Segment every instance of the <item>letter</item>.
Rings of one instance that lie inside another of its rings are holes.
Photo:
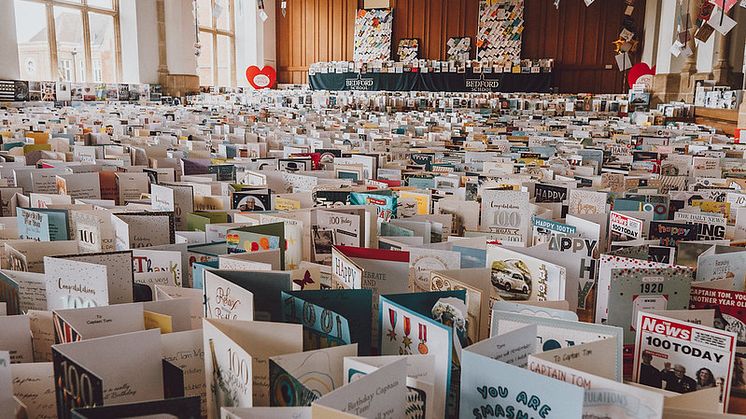
[[[657,320],[649,317],[644,317],[643,319],[642,330],[647,331],[655,331],[656,321]]]
[[[136,272],[144,272],[143,262],[147,259],[145,256],[133,256],[133,262],[135,262],[135,268]]]
[[[532,395],[528,402],[527,407],[537,410],[540,406],[540,400],[537,396],[533,395]]]
[[[522,391],[517,395],[516,400],[516,401],[525,405],[527,404],[528,398],[527,394],[523,391]]]
[[[549,246],[549,250],[559,250],[559,247],[557,241],[557,236],[551,235],[553,236],[550,236]]]
[[[587,256],[592,258],[593,254],[593,250],[595,249],[597,242],[596,240],[590,240],[586,239],[585,241],[587,252]]]
[[[593,259],[581,258],[580,263],[580,269],[579,273],[581,278],[595,279],[596,274],[596,270],[597,260]],[[587,276],[585,275],[587,271]]]
[[[485,400],[487,398],[488,388],[485,386],[480,386],[482,387],[477,387],[477,390],[480,394]]]
[[[509,405],[510,406],[507,406],[504,413],[507,419],[513,419],[515,416],[515,411],[514,407]]]

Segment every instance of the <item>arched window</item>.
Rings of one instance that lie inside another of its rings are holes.
[[[121,37],[119,23],[119,0],[14,0],[16,28],[21,76],[22,80],[43,81],[97,82],[112,83],[121,81]]]
[[[201,45],[201,53],[198,58],[197,69],[200,80],[200,85],[207,86],[235,86],[236,82],[235,65],[236,58],[235,47],[235,6],[233,0],[197,0],[197,20],[199,28],[199,41]]]

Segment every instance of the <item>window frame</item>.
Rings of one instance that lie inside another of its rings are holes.
[[[59,72],[58,53],[54,12],[54,7],[58,6],[75,9],[81,13],[83,32],[85,75],[85,83],[94,83],[93,78],[92,53],[89,13],[93,13],[107,15],[113,17],[114,43],[114,52],[116,69],[115,82],[119,83],[122,79],[122,61],[121,36],[119,0],[112,0],[112,9],[89,5],[87,0],[81,0],[77,2],[69,0],[23,0],[32,3],[43,4],[46,8],[47,30],[50,57],[51,73],[56,82],[59,78]]]
[[[65,73],[69,73],[69,77],[65,74],[65,77],[69,78],[76,77],[77,77],[73,70],[73,59],[63,59],[61,61],[63,65],[58,67],[63,73],[64,74]]]
[[[197,23],[199,34],[206,33],[212,34],[212,75],[213,85],[217,86],[218,80],[218,35],[225,36],[229,39],[230,48],[229,61],[229,72],[230,86],[225,87],[232,87],[236,86],[236,55],[235,0],[224,0],[228,2],[229,24],[229,29],[219,29],[217,23],[218,20],[213,13],[215,5],[218,0],[210,0],[210,4],[211,26],[205,26],[198,22]],[[200,35],[200,44],[203,38]]]

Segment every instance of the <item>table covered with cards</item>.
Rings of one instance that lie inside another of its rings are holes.
[[[557,95],[541,94],[326,91],[292,89],[249,93],[234,90],[196,95],[175,104],[77,101],[71,106],[23,101],[0,112],[0,418],[174,417],[179,418],[526,418],[718,418],[727,412],[746,413],[746,166],[746,146],[706,126],[681,122],[663,124],[666,115],[685,112],[688,105],[674,103],[631,114],[628,95]]]
[[[309,84],[313,90],[339,91],[344,90],[388,91],[419,91],[452,92],[528,92],[545,93],[551,91],[552,73],[475,73],[469,69],[461,73],[455,72],[424,73],[420,72],[392,73],[317,73],[309,76]]]

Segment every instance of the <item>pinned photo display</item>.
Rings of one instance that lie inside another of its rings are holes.
[[[354,51],[353,60],[356,62],[371,62],[377,60],[388,60],[391,55],[393,16],[392,11],[388,9],[373,9],[371,10],[359,9],[355,21],[354,44]]]
[[[507,72],[513,72],[512,67],[520,64],[522,35],[524,28],[523,12],[524,6],[523,0],[510,0],[502,1],[480,0],[479,5],[479,23],[476,41],[477,53],[476,58],[481,61],[486,60],[493,61],[504,68],[511,69]]]

